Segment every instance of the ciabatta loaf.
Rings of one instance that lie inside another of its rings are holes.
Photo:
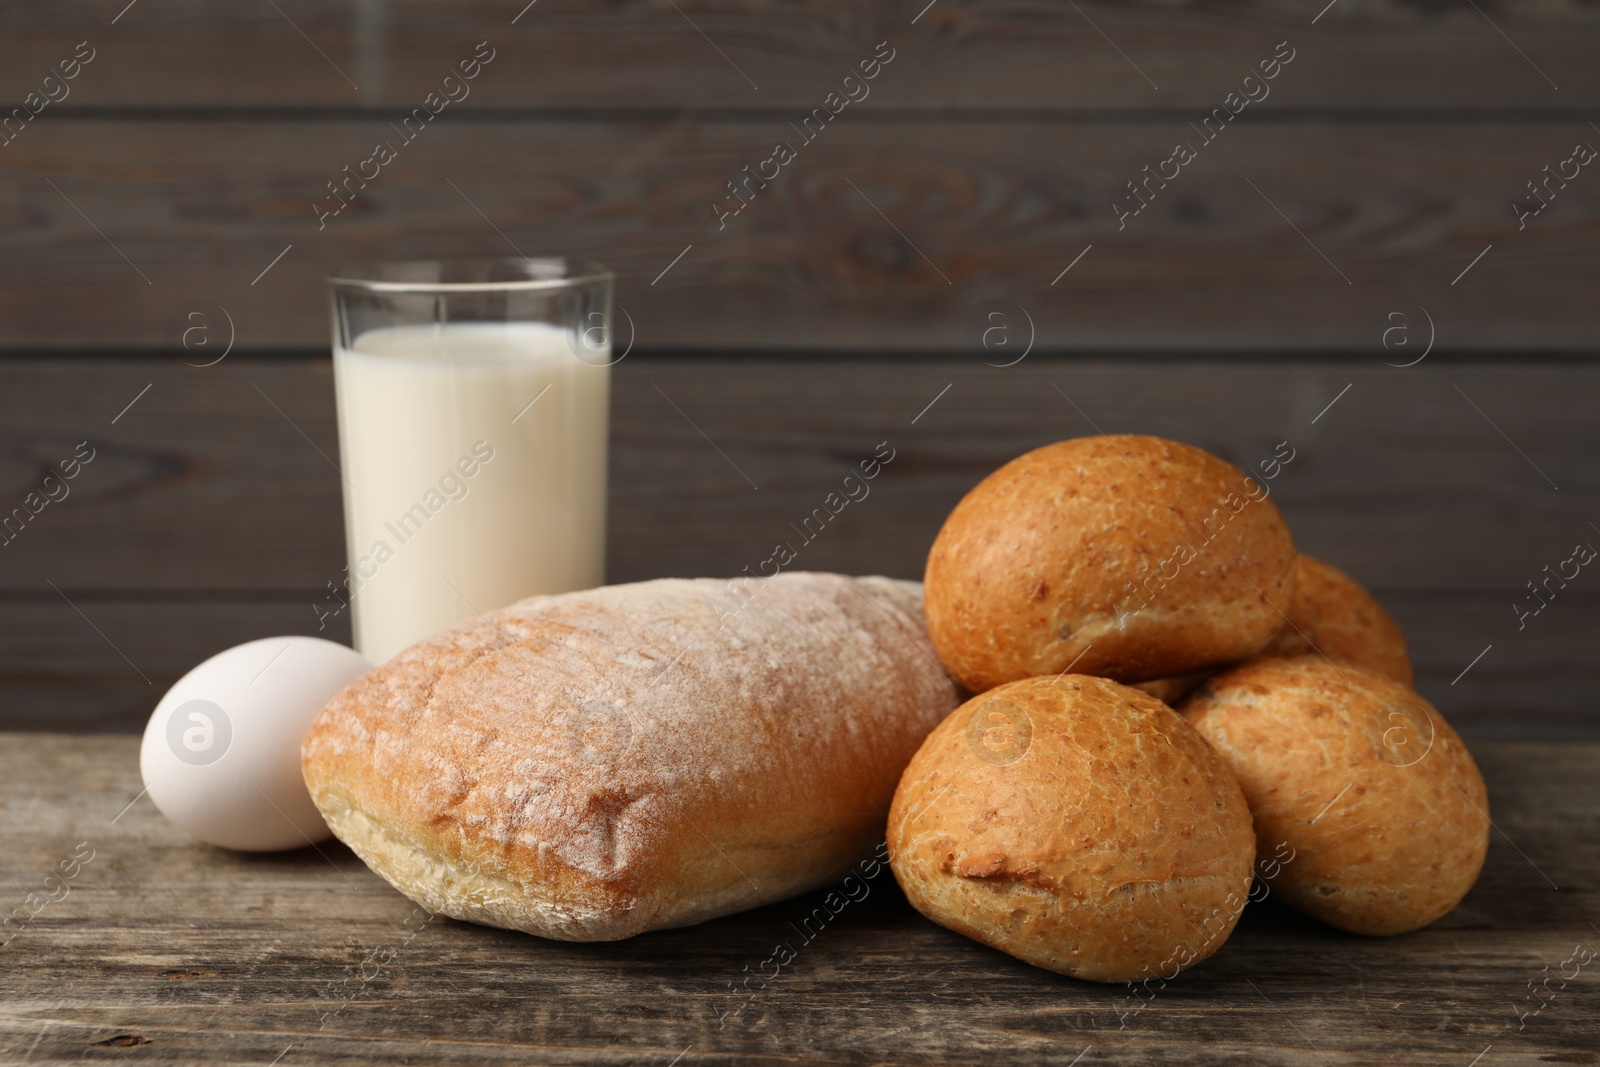
[[[667,579],[530,599],[421,641],[345,689],[319,715],[303,748],[303,771],[312,796],[333,831],[379,874],[420,905],[453,917],[568,940],[611,940],[662,927],[689,925],[824,885],[882,838],[888,807],[902,771],[925,736],[960,702],[925,633],[918,586],[886,579],[795,572],[760,581]]]

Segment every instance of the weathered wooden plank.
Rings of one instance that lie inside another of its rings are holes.
[[[324,273],[339,262],[444,254],[583,253],[619,270],[618,294],[642,349],[960,351],[992,310],[1020,305],[1040,349],[1146,349],[1277,352],[1287,348],[1377,352],[1392,312],[1430,316],[1443,349],[1592,350],[1597,339],[1590,304],[1597,199],[1581,193],[1582,174],[1520,231],[1511,201],[1592,132],[1582,122],[1544,118],[1462,124],[1261,121],[1248,111],[1209,145],[1179,117],[1135,124],[1015,120],[857,122],[846,112],[809,144],[780,118],[707,123],[663,120],[453,122],[447,111],[368,184],[321,229],[316,213],[340,204],[327,185],[397,136],[386,122],[42,122],[7,149],[0,198],[10,248],[0,265],[0,348],[177,348],[176,310],[207,298],[229,311],[241,350],[326,346]],[[1111,204],[1183,139],[1200,153],[1140,214],[1119,221]],[[781,138],[798,155],[740,211],[727,184],[767,161]]]
[[[140,1062],[369,1063],[436,1061],[479,1063],[795,1063],[1108,1062],[1330,1064],[1397,1062],[1461,1066],[1491,1046],[1495,1063],[1587,1062],[1600,987],[1584,969],[1537,1015],[1518,1020],[1529,1005],[1527,984],[1598,938],[1591,928],[1600,853],[1573,845],[1600,831],[1596,747],[1490,743],[1473,746],[1489,786],[1496,826],[1483,876],[1459,909],[1431,928],[1397,939],[1362,938],[1326,929],[1267,903],[1251,906],[1227,946],[1132,1015],[1129,991],[1052,976],[934,926],[912,912],[886,875],[806,942],[793,927],[819,903],[809,896],[697,927],[608,944],[565,944],[425,917],[340,847],[247,858],[192,843],[142,800],[117,817],[139,790],[135,740],[7,734],[0,742],[0,814],[8,827],[8,847],[0,852],[0,893],[19,902],[83,841],[95,851],[61,899],[49,904],[2,949],[13,963],[0,973],[0,1057],[31,1062],[105,1062],[119,1051]],[[737,990],[782,941],[797,944],[798,956],[781,978],[747,998]]]
[[[1600,369],[1589,365],[1424,363],[1402,371],[1378,363],[1246,363],[1028,359],[1004,369],[969,360],[775,360],[629,358],[615,368],[609,578],[618,582],[665,575],[736,574],[766,558],[778,539],[795,539],[801,567],[915,576],[944,516],[974,483],[1013,456],[1053,440],[1103,431],[1152,433],[1186,440],[1252,469],[1287,439],[1296,456],[1274,484],[1300,544],[1382,590],[1472,590],[1509,602],[1546,566],[1567,558],[1577,540],[1600,540],[1586,502],[1600,492],[1594,398],[1600,391]],[[68,591],[316,590],[339,576],[343,558],[332,381],[327,360],[235,360],[198,370],[173,359],[0,361],[0,500],[17,506],[52,464],[87,439],[97,451],[60,504],[51,504],[0,551],[0,589],[54,596],[49,581]],[[886,440],[897,452],[869,496],[804,545],[790,525],[806,517],[858,459]],[[699,427],[761,489],[755,491],[695,428]]]
[[[178,677],[211,654],[251,639],[293,633],[349,642],[348,616],[333,616],[320,631],[314,608],[329,603],[311,589],[266,599],[238,594],[205,599],[74,593],[70,605],[57,595],[0,602],[0,725],[5,729],[126,732],[142,730],[157,700]],[[1408,591],[1381,595],[1405,631],[1417,666],[1417,688],[1467,738],[1600,739],[1600,715],[1594,710],[1593,693],[1600,689],[1600,667],[1592,653],[1600,637],[1600,605],[1594,597],[1564,601],[1519,633],[1507,598]]]
[[[14,4],[0,15],[0,68],[41,77],[88,36],[100,53],[64,103],[100,107],[236,106],[367,107],[416,103],[482,41],[491,41],[498,58],[467,99],[486,106],[611,107],[812,107],[881,40],[891,40],[904,60],[867,100],[872,107],[1209,107],[1286,38],[1303,57],[1283,86],[1284,103],[1320,107],[1583,107],[1600,95],[1600,75],[1590,60],[1600,19],[1588,5],[1542,0],[1496,5],[1490,21],[1467,4],[1419,7],[1392,0],[1341,2],[1318,18],[1322,5],[1261,0],[1231,5],[1066,5],[1048,0],[943,0],[924,13],[925,0],[863,6],[839,0],[719,0],[683,4],[545,3],[517,16],[523,4],[477,0],[442,8],[415,0],[315,3],[306,1],[220,7],[195,0],[145,0],[111,26],[103,5],[74,2]]]
[[[269,636],[300,634],[350,643],[348,612],[327,618],[321,630],[313,606],[326,607],[309,588],[300,595],[282,594],[272,597],[237,595],[207,598],[72,596],[0,602],[0,722],[8,729],[64,731],[142,731],[158,700],[178,678],[210,655],[243,642]]]
[[[625,359],[615,370],[609,580],[628,581],[665,575],[732,575],[767,558],[780,539],[798,548],[797,567],[914,577],[946,512],[986,472],[1033,446],[1095,431],[1156,433],[1193,442],[1250,467],[1288,440],[1296,456],[1273,485],[1300,545],[1373,585],[1409,633],[1422,689],[1463,731],[1476,736],[1594,736],[1600,727],[1589,698],[1600,678],[1590,649],[1600,634],[1600,603],[1581,577],[1520,630],[1513,603],[1531,605],[1525,584],[1569,556],[1576,541],[1600,542],[1584,501],[1594,499],[1599,428],[1591,416],[1600,370],[1590,366],[1422,364],[1404,371],[1375,365],[1048,361],[1033,357],[1004,370],[973,361]],[[327,362],[229,360],[205,370],[149,359],[0,362],[0,492],[12,507],[84,439],[97,450],[62,502],[50,504],[0,552],[0,676],[7,723],[52,728],[137,728],[164,686],[206,655],[257,635],[317,632],[315,611],[344,564],[338,475],[322,454],[337,455]],[[805,543],[794,529],[880,440],[896,453],[867,496]],[[699,426],[761,489],[755,490],[695,429]],[[150,390],[113,425],[109,422],[149,384]],[[1495,646],[1456,684],[1450,684],[1488,646]]]
[[[1592,695],[1600,685],[1600,668],[1592,651],[1600,641],[1600,604],[1594,597],[1555,604],[1519,631],[1510,595],[1455,596],[1382,592],[1382,599],[1406,634],[1416,669],[1418,692],[1435,705],[1461,734],[1474,738],[1600,738],[1600,715],[1593,710]]]

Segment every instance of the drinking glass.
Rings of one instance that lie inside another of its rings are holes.
[[[530,596],[591,587],[603,582],[613,273],[596,264],[555,257],[392,262],[340,268],[329,279],[348,573],[355,648],[376,664],[440,629]]]

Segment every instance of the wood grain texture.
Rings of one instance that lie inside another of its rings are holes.
[[[57,596],[0,602],[0,721],[6,729],[133,732],[142,730],[162,693],[189,669],[219,651],[260,637],[299,633],[349,643],[348,615],[332,618],[319,630],[315,589],[269,597],[239,594],[211,598],[73,593],[71,605]],[[1519,634],[1507,601],[1489,594],[1409,592],[1384,592],[1383,600],[1406,632],[1417,671],[1417,688],[1466,738],[1600,739],[1600,719],[1593,707],[1600,676],[1592,651],[1600,637],[1600,604],[1592,597],[1568,601]]]
[[[1023,964],[928,923],[909,908],[886,873],[806,940],[798,925],[823,904],[821,893],[696,927],[607,944],[563,944],[421,914],[339,845],[273,856],[241,856],[193,843],[142,800],[118,815],[140,790],[135,739],[9,734],[0,739],[0,807],[9,846],[0,853],[0,890],[9,909],[45,887],[45,874],[84,845],[94,856],[0,951],[0,1057],[9,1062],[306,1063],[677,1063],[1070,1063],[1467,1064],[1488,1048],[1493,1064],[1592,1063],[1600,984],[1591,964],[1563,986],[1536,1016],[1527,984],[1555,973],[1580,943],[1594,949],[1600,855],[1590,846],[1600,828],[1600,746],[1481,743],[1473,747],[1488,784],[1496,828],[1482,878],[1458,909],[1432,927],[1397,939],[1361,938],[1322,927],[1267,902],[1249,907],[1235,934],[1213,959],[1173,981],[1136,1015],[1128,989],[1079,983]],[[762,989],[761,966],[783,942],[798,953],[780,977]]]
[[[309,0],[221,8],[194,0],[144,0],[112,27],[104,6],[80,1],[47,4],[34,0],[0,13],[0,67],[22,81],[88,36],[102,53],[68,101],[89,107],[370,107],[414,103],[484,39],[503,56],[468,98],[482,107],[810,107],[881,40],[891,40],[908,59],[869,99],[874,106],[932,109],[960,107],[1137,108],[1209,105],[1280,41],[1290,39],[1307,58],[1284,102],[1314,107],[1576,107],[1600,96],[1600,74],[1589,59],[1600,18],[1590,6],[1566,0],[1532,0],[1494,5],[1491,23],[1467,4],[1410,4],[1394,0],[1339,3],[1313,23],[1323,4],[1265,0],[1234,4],[1084,3],[1079,11],[1052,0],[943,0],[925,13],[926,0],[864,6],[841,0],[713,0],[683,4],[543,1],[512,23],[525,4],[476,0],[443,8],[416,0],[315,3]],[[1537,64],[1537,70],[1493,29],[1497,25]]]
[[[242,642],[266,636],[300,633],[349,643],[348,615],[332,618],[319,630],[315,607],[327,603],[310,590],[267,597],[239,594],[214,598],[74,594],[70,605],[58,597],[7,601],[0,608],[0,720],[8,729],[129,732],[142,730],[158,699],[172,683],[205,658]],[[1600,674],[1591,652],[1600,638],[1600,604],[1592,597],[1565,602],[1526,632],[1518,632],[1507,599],[1489,594],[1410,592],[1384,592],[1383,600],[1406,632],[1417,671],[1417,687],[1463,735],[1472,738],[1600,739],[1600,718],[1592,705]]]
[[[1577,580],[1522,630],[1512,605],[1580,540],[1600,544],[1586,500],[1595,499],[1600,430],[1591,415],[1600,369],[1580,364],[1468,365],[1425,361],[1417,366],[1057,360],[1030,357],[1012,368],[985,367],[976,356],[963,360],[850,360],[626,359],[615,369],[608,580],[737,574],[788,540],[806,569],[916,577],[942,519],[970,486],[1011,457],[1053,440],[1096,432],[1149,432],[1193,442],[1243,466],[1255,466],[1287,439],[1297,454],[1272,485],[1302,549],[1335,563],[1375,589],[1408,632],[1422,689],[1467,736],[1600,737],[1592,702],[1600,670],[1589,651],[1600,636],[1600,590]],[[316,632],[316,610],[344,565],[336,443],[331,378],[326,360],[236,360],[198,370],[173,359],[0,361],[0,496],[11,508],[80,440],[98,449],[63,502],[49,505],[0,552],[0,708],[14,727],[138,729],[164,687],[204,656],[254,636]],[[897,452],[868,495],[804,543],[795,528],[881,440]],[[1494,646],[1457,684],[1450,684],[1487,645]]]
[[[898,451],[869,497],[800,551],[798,566],[916,576],[942,519],[966,490],[1009,458],[1051,441],[1103,431],[1152,433],[1189,442],[1252,469],[1286,439],[1297,452],[1273,490],[1305,551],[1328,558],[1378,590],[1469,590],[1509,597],[1582,538],[1597,539],[1588,502],[1600,492],[1600,473],[1589,459],[1600,447],[1591,401],[1600,387],[1600,369],[1589,365],[1424,363],[1408,370],[1366,365],[1027,359],[1010,369],[986,366],[975,356],[966,360],[626,359],[615,369],[609,580],[736,573],[767,556],[860,459],[885,440]],[[54,461],[85,439],[98,450],[63,503],[50,505],[0,552],[0,589],[53,595],[47,578],[68,591],[312,590],[339,576],[343,555],[332,380],[328,360],[234,360],[200,371],[173,360],[11,360],[0,362],[0,499],[17,505]],[[117,423],[110,422],[147,384],[152,387]]]
[[[1275,121],[1268,110],[1245,114],[1208,145],[1179,117],[1112,123],[1010,119],[859,121],[847,111],[809,145],[779,116],[759,120],[457,121],[446,111],[320,230],[313,204],[333,179],[397,136],[385,121],[41,121],[7,149],[0,181],[0,220],[9,234],[0,264],[0,349],[178,348],[175,312],[203,298],[229,311],[240,351],[326,347],[325,274],[340,262],[441,255],[579,252],[619,271],[618,294],[640,349],[959,351],[995,308],[1024,307],[1040,350],[1152,349],[1377,351],[1392,312],[1431,316],[1441,350],[1592,351],[1598,337],[1588,303],[1598,202],[1578,179],[1520,231],[1510,201],[1593,132],[1580,120],[1545,118],[1463,123]],[[1129,182],[1170,154],[1181,139],[1201,154],[1123,228],[1110,207]],[[726,185],[769,157],[782,139],[799,155],[735,217],[717,220],[738,202]]]
[[[263,637],[298,634],[351,644],[348,612],[319,621],[314,607],[325,607],[312,589],[300,594],[238,594],[209,597],[141,595],[114,597],[72,594],[70,603],[60,596],[0,603],[0,720],[7,729],[89,732],[100,731],[141,732],[160,698],[173,683],[204,659],[233,646]]]

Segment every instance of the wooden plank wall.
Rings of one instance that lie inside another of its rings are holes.
[[[317,452],[335,449],[322,275],[336,263],[377,257],[572,252],[615,266],[636,346],[616,371],[609,578],[737,573],[881,439],[899,449],[886,478],[805,551],[805,567],[914,576],[944,513],[981,475],[1027,447],[1096,430],[1168,433],[1248,464],[1288,439],[1299,451],[1278,492],[1302,545],[1369,581],[1409,631],[1424,691],[1469,735],[1600,737],[1588,700],[1599,680],[1600,588],[1584,574],[1521,631],[1511,604],[1580,540],[1599,541],[1593,251],[1600,179],[1572,161],[1577,143],[1600,144],[1600,11],[1564,0],[1486,4],[1252,0],[1235,4],[772,0],[422,4],[411,0],[235,5],[30,0],[0,11],[0,113],[61,85],[43,78],[90,49],[62,99],[8,128],[0,152],[0,505],[9,509],[82,440],[96,453],[70,492],[0,550],[0,727],[138,729],[163,687],[208,652],[269,632],[317,632],[312,604],[343,563],[336,474]],[[492,54],[475,79],[408,144],[393,128],[465,60]],[[864,60],[891,54],[867,88],[808,143],[794,128]],[[1263,61],[1293,55],[1212,142],[1195,130]],[[1196,157],[1121,222],[1112,205],[1182,140]],[[733,218],[726,188],[782,141],[796,157]],[[327,186],[382,140],[399,150],[335,217]],[[211,307],[210,348],[182,350],[181,313]],[[761,487],[754,491],[661,396],[665,392]],[[977,337],[998,312],[1011,347],[983,349]]]

